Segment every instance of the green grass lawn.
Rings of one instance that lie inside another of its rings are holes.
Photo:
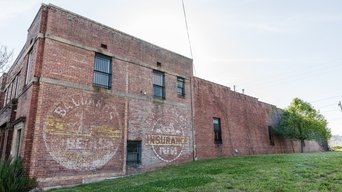
[[[192,162],[138,175],[121,178],[83,185],[71,188],[56,189],[50,191],[78,191],[81,192],[92,191],[106,192],[104,191],[145,192],[202,191],[270,191],[274,192],[289,191],[342,191],[342,152],[328,152],[324,153],[285,154],[231,157]]]

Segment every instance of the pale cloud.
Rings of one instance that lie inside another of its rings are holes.
[[[267,32],[274,33],[293,33],[301,31],[306,26],[312,26],[315,24],[324,24],[329,23],[342,22],[342,14],[330,13],[326,13],[308,12],[306,13],[302,13],[291,15],[287,17],[281,17],[277,19],[261,20],[257,21],[253,20],[237,20],[236,22],[232,22],[233,27],[239,27],[245,29],[257,31]]]
[[[243,63],[254,64],[276,64],[274,63],[281,64],[292,63],[303,64],[307,63],[316,64],[320,64],[328,61],[326,58],[315,57],[305,58],[307,57],[293,58],[282,58],[262,57],[252,57],[246,58],[248,57],[241,58],[231,57],[227,58],[221,57],[223,58],[213,57],[202,57],[201,60],[207,63],[222,63],[220,64],[228,63],[232,63],[239,64]],[[338,65],[341,61],[341,60],[334,61],[330,60],[329,59],[329,63],[334,64],[334,63]]]
[[[338,23],[342,23],[342,14],[338,12],[311,10],[301,12],[297,11],[291,12],[281,12],[277,14],[266,12],[261,13],[259,12],[252,12],[256,10],[253,10],[248,13],[232,12],[224,12],[216,13],[210,18],[211,22],[217,22],[218,25],[226,26],[234,30],[248,30],[256,32],[275,33],[296,33],[304,31],[309,27],[310,28],[319,24]],[[222,18],[219,20],[214,18]]]
[[[0,5],[1,9],[0,14],[0,27],[5,25],[9,22],[11,22],[11,19],[16,16],[22,14],[22,13],[27,11],[33,7],[34,6],[40,1],[37,0],[0,0]]]
[[[301,21],[297,17],[289,16],[280,16],[277,18],[270,18],[265,16],[263,17],[255,18],[251,16],[243,18],[242,18],[238,15],[234,15],[236,16],[229,16],[231,17],[230,21],[225,24],[234,29],[237,30],[239,29],[252,31],[256,32],[281,33],[293,33],[298,31],[298,25]]]

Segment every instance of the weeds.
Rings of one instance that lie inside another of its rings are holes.
[[[6,160],[0,160],[0,191],[3,192],[25,192],[36,187],[37,183],[35,179],[32,179],[27,176],[23,173],[22,161],[19,159],[12,159],[10,158]]]

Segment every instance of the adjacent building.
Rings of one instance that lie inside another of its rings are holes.
[[[22,157],[26,172],[31,176],[35,176],[43,187],[89,182],[100,179],[124,175],[173,164],[189,161],[200,158],[267,153],[294,152],[299,149],[298,142],[277,138],[272,132],[279,119],[281,110],[269,104],[263,103],[254,98],[232,91],[228,88],[193,76],[193,68],[192,59],[182,56],[53,5],[43,4],[37,14],[28,30],[27,40],[21,52],[8,72],[1,77],[0,144],[0,157],[4,159],[10,157]],[[320,151],[320,146],[314,142],[307,142],[306,151]]]

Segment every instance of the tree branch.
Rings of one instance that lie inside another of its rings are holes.
[[[7,47],[8,46],[5,46],[1,44],[0,45],[0,72],[4,72],[6,69],[6,68],[11,60],[12,59],[13,51],[14,50],[9,51]]]

